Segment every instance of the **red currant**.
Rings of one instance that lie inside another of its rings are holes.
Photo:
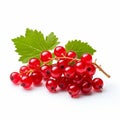
[[[77,55],[74,51],[70,51],[66,54],[67,55],[65,56],[69,58],[66,58],[66,60],[68,63],[72,63],[75,64],[76,62],[75,57],[76,59]]]
[[[64,75],[65,77],[70,79],[73,78],[74,78],[75,74],[75,68],[72,66],[67,66],[64,71]]]
[[[17,72],[12,72],[10,75],[10,79],[14,84],[18,84],[19,83],[21,79],[19,73]]]
[[[40,72],[36,71],[35,71],[31,73],[30,76],[32,80],[34,85],[37,86],[39,86],[40,85],[42,80],[42,76]]]
[[[62,71],[61,73],[61,69],[57,66],[52,66],[51,71],[51,75],[53,78],[57,78],[61,77]]]
[[[76,58],[77,56],[76,52],[73,51],[69,51],[66,55],[66,57],[72,58]]]
[[[50,60],[52,57],[52,56],[51,52],[47,51],[43,51],[40,56],[40,60],[41,58],[42,62],[46,62]]]
[[[69,85],[67,91],[68,89],[68,91],[72,98],[73,97],[78,97],[78,96],[80,92],[80,88],[75,84],[71,84],[73,85]]]
[[[68,81],[65,77],[59,77],[61,78],[57,79],[57,83],[60,89],[62,90],[66,90],[68,86],[69,82]]]
[[[46,87],[49,91],[53,93],[56,92],[57,84],[58,83],[54,80],[52,79],[48,79],[50,80],[46,81]]]
[[[36,69],[40,68],[40,60],[36,58],[31,58],[29,61],[28,66],[32,69]]]
[[[42,67],[41,65],[41,73],[44,79],[46,79],[50,78],[51,74],[51,66],[47,65],[43,65]]]
[[[62,70],[64,70],[67,65],[67,61],[64,59],[59,59],[57,62],[57,66]]]
[[[76,85],[81,85],[81,84],[83,81],[80,76],[76,75],[75,76],[73,79],[73,83],[78,84]]]
[[[93,76],[94,75],[96,71],[96,67],[92,64],[87,64],[86,67],[86,74],[91,75],[89,76]]]
[[[28,74],[26,73],[30,70],[28,66],[21,66],[19,72],[21,72],[19,73],[23,75]]]
[[[92,89],[92,85],[88,82],[84,82],[81,87],[81,89],[82,93],[89,94],[90,93]]]
[[[75,64],[76,72],[78,75],[84,73],[86,68],[86,66],[83,62],[79,61],[81,62],[78,62]]]
[[[92,84],[93,88],[97,91],[101,91],[101,90],[103,86],[103,80],[99,78],[94,78]]]
[[[81,74],[81,78],[83,82],[87,82],[92,83],[92,77],[86,73],[82,73],[84,74]]]
[[[21,77],[21,86],[26,89],[29,89],[30,88],[32,84],[32,80],[31,77],[30,77],[26,75],[25,75]]]
[[[64,47],[60,46],[57,46],[54,50],[54,52],[55,56],[60,57],[62,57],[66,55],[66,51]]]
[[[81,57],[81,61],[87,63],[92,63],[92,55],[85,53],[87,54],[83,54]]]
[[[98,92],[102,90],[103,84],[103,83],[102,79],[98,78],[94,78],[93,80],[93,76],[95,73],[97,68],[103,72],[106,76],[111,77],[106,73],[105,73],[103,69],[95,63],[92,63],[92,55],[87,53],[82,55],[80,59],[77,58],[77,56],[76,52],[72,51],[70,51],[66,53],[66,49],[65,48],[61,46],[57,46],[54,50],[54,54],[55,56],[56,57],[52,58],[52,54],[50,51],[46,50],[40,53],[40,59],[36,58],[31,58],[29,61],[27,66],[21,66],[19,70],[19,74],[18,72],[14,72],[10,74],[10,80],[15,84],[21,84],[22,87],[26,89],[29,89],[33,86],[31,85],[37,86],[41,85],[42,81],[42,77],[45,81],[44,82],[46,87],[50,92],[54,93],[58,89],[57,87],[62,90],[66,90],[70,95],[70,96],[75,98],[78,97],[79,97],[80,93],[88,94],[92,92],[92,88],[93,89]],[[57,62],[53,64],[49,64],[55,61],[53,60],[57,60]],[[42,66],[40,66],[40,61],[42,62]]]

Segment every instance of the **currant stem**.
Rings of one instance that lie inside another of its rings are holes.
[[[67,59],[75,61],[73,60],[77,61],[80,61],[80,59],[68,57],[64,56],[66,57],[56,57],[55,60],[62,59]],[[53,59],[54,59],[54,58],[53,57]]]
[[[112,77],[110,75],[103,70],[101,66],[100,66],[95,62],[93,63],[99,70],[100,71],[109,78]]]
[[[48,62],[44,62],[44,64],[48,64],[50,62],[54,60],[64,59],[68,59],[74,61],[74,60],[79,61],[80,61],[80,59],[67,57],[65,56],[61,57],[50,58],[50,59]]]
[[[72,61],[76,60],[74,61],[80,61],[80,59],[76,58],[72,58],[64,56],[62,57],[58,57],[52,58],[47,62],[43,63],[46,64],[54,60],[63,59],[68,59]],[[106,76],[109,78],[112,77],[107,73],[105,72],[101,66],[102,65],[98,65],[96,62],[97,58],[94,63],[93,61],[93,63],[96,67],[96,68],[100,69],[98,70],[100,71]]]

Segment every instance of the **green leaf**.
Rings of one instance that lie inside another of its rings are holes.
[[[46,42],[48,46],[48,47],[50,50],[55,48],[60,42],[58,42],[58,38],[55,36],[53,32],[51,32],[46,38]]]
[[[52,50],[54,46],[55,47],[58,43],[59,44],[57,37],[53,34],[55,33],[51,33],[46,37],[46,41],[44,38],[44,34],[43,36],[42,32],[36,30],[26,29],[26,31],[25,36],[21,36],[13,39],[11,40],[13,41],[16,48],[16,52],[20,55],[19,61],[22,61],[24,63],[29,62],[27,61],[31,58],[39,58],[40,53],[45,50]]]
[[[96,50],[91,47],[87,42],[83,42],[80,40],[71,40],[73,41],[68,41],[68,42],[65,46],[66,50],[68,51],[72,50],[76,52],[79,59],[84,53],[88,53],[93,55],[95,51],[96,53]]]

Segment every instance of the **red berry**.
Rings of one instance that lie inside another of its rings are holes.
[[[50,78],[51,74],[51,66],[47,65],[43,65],[42,67],[41,65],[41,73],[44,79],[46,79]]]
[[[92,83],[92,77],[86,73],[82,73],[84,74],[81,74],[81,78],[83,82],[87,82]]]
[[[87,64],[86,67],[86,74],[90,75],[88,76],[93,76],[94,75],[96,71],[96,67],[92,64]]]
[[[73,97],[78,97],[78,96],[80,92],[80,88],[75,84],[71,84],[73,85],[69,85],[67,91],[68,89],[68,91],[72,98]]]
[[[61,69],[57,66],[52,66],[51,71],[51,75],[53,78],[57,78],[61,77],[62,71],[61,73]]]
[[[30,70],[28,66],[21,66],[19,72],[23,75],[27,74],[29,70]]]
[[[40,68],[40,60],[36,58],[31,58],[29,61],[28,66],[32,69],[36,69]]]
[[[76,52],[72,51],[69,51],[66,55],[66,57],[75,58],[76,58],[77,55]]]
[[[103,80],[99,78],[94,78],[92,84],[93,88],[97,91],[101,91],[101,90],[103,86]]]
[[[77,56],[77,55],[74,51],[70,51],[66,54],[66,58],[67,56],[68,58],[67,57],[66,60],[68,63],[71,62],[75,64],[76,60],[74,58],[78,57]]]
[[[64,75],[65,77],[70,79],[73,78],[74,78],[75,74],[75,68],[72,66],[67,66],[64,71]]]
[[[53,93],[56,92],[57,84],[58,83],[54,80],[52,79],[48,79],[50,80],[46,81],[46,87],[49,91]]]
[[[54,50],[54,55],[58,57],[62,57],[66,55],[66,51],[64,47],[60,46],[57,46]]]
[[[87,54],[83,54],[81,57],[81,61],[85,63],[92,63],[92,55],[86,53]]]
[[[81,85],[83,81],[80,76],[76,75],[75,76],[73,79],[73,83],[78,84],[76,85]]]
[[[37,86],[39,86],[40,85],[42,80],[42,76],[40,72],[36,71],[35,71],[31,73],[30,76],[34,85]]]
[[[81,91],[86,94],[89,94],[90,93],[92,89],[92,85],[88,82],[84,82],[81,87]]]
[[[68,86],[69,82],[68,79],[64,78],[66,77],[62,77],[58,79],[57,78],[57,83],[60,89],[62,90],[66,90]]]
[[[81,62],[77,62],[75,65],[76,73],[79,75],[85,72],[86,66],[83,62],[79,61]]]
[[[57,62],[57,66],[62,70],[64,70],[67,65],[67,61],[64,59],[59,59]]]
[[[10,75],[10,79],[14,84],[18,84],[18,81],[19,83],[21,79],[19,73],[17,72],[12,72]]]
[[[50,60],[52,57],[52,56],[51,52],[47,51],[43,51],[40,56],[40,60],[41,58],[42,62],[46,62]]]
[[[30,88],[32,84],[32,80],[31,77],[30,77],[26,75],[25,75],[21,77],[21,86],[26,89],[29,89]]]

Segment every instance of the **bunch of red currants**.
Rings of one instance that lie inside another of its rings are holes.
[[[10,78],[13,83],[17,85],[21,85],[23,88],[28,89],[29,89],[34,86],[39,86],[42,84],[40,83],[45,83],[46,88],[51,92],[54,93],[61,90],[66,91],[72,96],[70,97],[79,97],[81,93],[84,94],[90,94],[93,89],[98,92],[102,90],[103,85],[103,81],[99,78],[93,78],[93,74],[94,75],[96,71],[96,67],[94,63],[92,61],[92,56],[89,54],[88,53],[84,54],[79,58],[77,56],[76,52],[72,51],[66,52],[65,48],[61,46],[57,46],[54,50],[54,54],[53,54],[49,51],[43,51],[40,55],[40,59],[36,58],[31,58],[28,63],[28,65],[20,67],[20,68],[19,72],[13,72],[10,74]]]

